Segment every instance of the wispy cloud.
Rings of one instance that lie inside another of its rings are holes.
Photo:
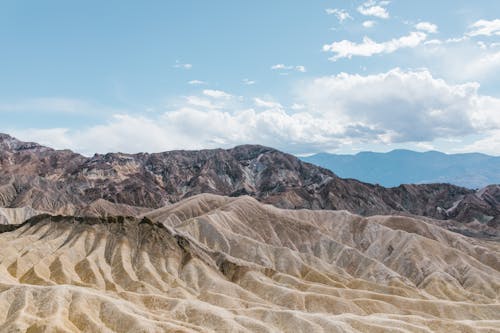
[[[375,26],[376,24],[376,22],[371,20],[367,20],[362,23],[362,26],[366,28],[371,28]]]
[[[205,109],[213,110],[222,108],[222,106],[218,105],[217,105],[211,100],[203,97],[192,95],[190,96],[185,97],[186,103],[191,107],[199,107]]]
[[[172,66],[175,68],[184,69],[188,70],[192,69],[193,65],[189,63],[183,63],[177,60],[175,64]]]
[[[295,66],[295,70],[299,72],[305,73],[306,71],[306,70],[305,66],[299,65],[297,66]]]
[[[203,91],[203,95],[217,99],[228,99],[232,97],[232,95],[228,93],[221,90],[206,89],[204,90]]]
[[[413,48],[421,44],[427,38],[427,34],[420,32],[411,32],[407,35],[402,37],[379,43],[374,41],[368,37],[364,37],[362,43],[358,43],[347,40],[344,40],[330,44],[323,45],[323,51],[328,52],[333,52],[335,55],[329,59],[332,61],[336,61],[343,58],[351,58],[354,56],[358,56],[369,57],[377,54],[388,53],[392,53],[402,48]]]
[[[306,106],[303,104],[297,103],[293,103],[290,108],[293,110],[302,110],[306,109]]]
[[[498,75],[496,75],[500,69],[500,50],[495,42],[477,41],[473,38],[466,35],[460,37],[444,39],[432,39],[424,42],[425,47],[419,48],[415,54],[416,58],[422,65],[432,69],[436,73],[443,76],[448,79],[462,82],[471,80],[481,82],[485,84],[497,79]]]
[[[254,98],[254,102],[255,106],[260,107],[271,109],[281,109],[284,107],[279,103],[274,101],[266,100],[259,98]]]
[[[331,15],[335,15],[335,16],[341,24],[342,23],[346,20],[349,19],[353,19],[351,15],[345,10],[343,9],[329,8],[325,10],[326,14]]]
[[[204,81],[200,80],[192,80],[187,82],[189,83],[187,84],[192,85],[203,85],[208,84]]]
[[[247,78],[244,78],[242,81],[243,84],[248,85],[252,85],[256,84],[256,81],[255,80],[251,80]]]
[[[281,64],[276,64],[272,66],[271,65],[271,70],[292,70],[303,73],[307,71],[305,66],[301,65],[297,65],[293,66],[291,65],[287,65],[280,63]]]
[[[477,21],[470,26],[470,31],[466,34],[471,37],[476,36],[485,36],[500,35],[500,19],[490,20],[492,21],[482,19]]]

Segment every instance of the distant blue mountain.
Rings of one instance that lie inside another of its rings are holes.
[[[478,153],[446,154],[437,151],[419,152],[407,150],[394,150],[387,153],[362,152],[355,155],[343,155],[323,153],[301,158],[305,161],[331,170],[342,178],[354,178],[365,182],[382,185],[388,187],[392,187],[410,183],[418,184],[425,183],[449,183],[470,188],[480,188],[490,184],[500,184],[500,158]]]

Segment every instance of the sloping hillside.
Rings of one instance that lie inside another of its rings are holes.
[[[341,211],[284,210],[260,203],[249,197],[232,198],[203,194],[148,213],[141,219],[118,217],[88,218],[38,216],[19,226],[11,226],[0,233],[0,285],[0,331],[63,332],[341,332],[500,332],[500,260],[498,244],[476,240],[450,232],[417,219],[383,216],[365,218]]]
[[[0,207],[18,208],[27,207],[51,213],[72,215],[93,206],[90,211],[99,211],[96,206],[115,204],[130,206],[128,210],[133,212],[139,209],[133,207],[158,208],[200,193],[211,193],[230,196],[250,195],[262,202],[285,208],[330,209],[344,209],[361,215],[392,214],[410,214],[445,220],[454,219],[464,223],[471,222],[471,232],[485,236],[497,236],[499,210],[498,201],[488,200],[474,191],[447,184],[405,185],[394,188],[385,188],[350,179],[342,179],[326,169],[301,161],[294,156],[267,147],[246,145],[227,150],[177,151],[150,154],[146,153],[136,154],[112,153],[88,158],[70,151],[58,151],[32,143],[22,142],[3,134],[0,139]],[[486,191],[495,192],[495,188]]]

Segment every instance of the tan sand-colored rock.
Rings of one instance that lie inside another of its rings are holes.
[[[416,218],[385,216],[362,217],[343,211],[285,210],[261,203],[249,197],[233,198],[204,194],[144,214],[144,218],[120,217],[95,218],[89,217],[36,216],[20,226],[11,226],[0,234],[0,332],[59,332],[500,332],[500,256],[498,244],[462,236]]]

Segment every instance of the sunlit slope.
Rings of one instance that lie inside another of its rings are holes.
[[[364,218],[344,212],[297,210],[282,210],[247,197],[233,198],[211,195],[198,195],[174,205],[147,213],[147,218],[83,218],[38,216],[18,227],[10,226],[0,236],[0,331],[59,332],[427,332],[500,332],[500,257],[497,244],[470,239],[415,219],[379,216]]]

